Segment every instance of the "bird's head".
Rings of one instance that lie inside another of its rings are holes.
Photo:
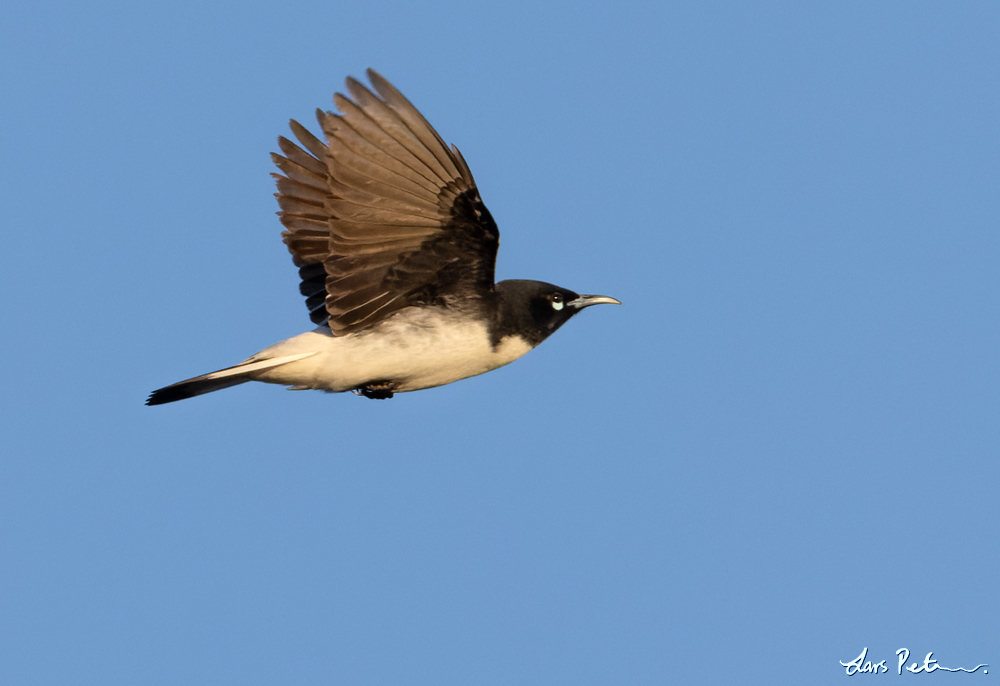
[[[570,290],[544,282],[528,280],[506,280],[497,284],[496,289],[499,302],[499,335],[519,334],[534,346],[538,344],[584,308],[599,304],[622,304],[616,298],[600,295],[581,295]]]

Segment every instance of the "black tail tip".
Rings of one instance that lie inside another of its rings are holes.
[[[205,378],[213,376],[214,373],[179,382],[153,391],[145,402],[147,406],[159,405],[178,401],[241,384],[251,380],[244,375],[234,375],[221,378]]]
[[[196,394],[182,387],[169,386],[153,391],[149,396],[145,402],[145,406],[154,406],[174,402],[192,397]]]

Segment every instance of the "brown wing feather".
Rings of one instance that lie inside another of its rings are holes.
[[[325,143],[294,121],[290,125],[302,148],[285,138],[278,138],[282,154],[272,156],[281,173],[276,175],[283,237],[303,278],[300,288],[315,324],[327,323],[336,336],[364,329],[404,307],[436,304],[447,306],[465,298],[487,297],[493,290],[495,256],[499,238],[497,227],[481,199],[468,166],[455,146],[449,148],[435,130],[399,91],[372,69],[367,71],[375,92],[350,77],[346,83],[350,98],[335,93],[334,101],[341,113],[316,111]]]

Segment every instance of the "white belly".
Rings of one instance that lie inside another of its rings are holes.
[[[351,390],[372,382],[386,381],[394,383],[394,392],[406,392],[443,385],[464,378],[481,374],[509,363],[531,350],[531,346],[521,339],[513,337],[504,338],[495,349],[490,345],[486,326],[474,320],[452,321],[448,327],[439,326],[433,314],[417,314],[405,317],[392,317],[368,332],[353,336],[334,337],[325,328],[305,333],[277,344],[250,358],[256,360],[308,353],[316,353],[306,358],[259,372],[254,376],[256,380],[308,389],[316,389],[338,392]]]

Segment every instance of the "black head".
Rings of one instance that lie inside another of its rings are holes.
[[[537,345],[584,308],[598,304],[622,304],[617,300],[608,296],[582,295],[549,283],[527,280],[505,280],[496,285],[499,308],[493,335],[494,345],[505,336],[520,335],[532,345]]]

